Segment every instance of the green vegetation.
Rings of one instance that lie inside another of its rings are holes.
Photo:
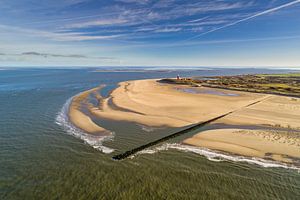
[[[300,77],[300,73],[289,73],[285,74],[264,74],[258,75],[256,76],[267,77],[271,77],[269,76],[274,77]]]
[[[186,85],[197,86],[195,87],[199,86],[199,81],[194,79],[188,78],[184,78],[182,79],[178,79],[180,80],[174,79],[163,79],[159,81],[163,83],[176,84]]]
[[[300,73],[292,73],[288,74],[269,74],[251,75],[229,76],[202,77],[179,79],[181,80],[171,79],[163,79],[162,82],[166,82],[176,84],[186,84],[196,86],[203,86],[210,87],[227,89],[243,91],[263,93],[276,94],[300,97]]]

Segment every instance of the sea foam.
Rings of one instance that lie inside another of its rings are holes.
[[[267,168],[279,168],[292,169],[300,171],[300,168],[296,166],[269,160],[259,158],[251,157],[247,157],[234,155],[226,154],[205,148],[198,147],[187,145],[175,143],[166,143],[162,145],[155,147],[155,148],[143,150],[137,153],[136,155],[143,154],[152,154],[156,153],[160,151],[165,151],[170,149],[174,149],[185,152],[190,152],[198,154],[206,157],[208,160],[216,162],[227,161],[241,162],[245,162],[250,164],[254,164]],[[131,157],[132,158],[136,157],[135,156],[135,155]]]
[[[86,133],[80,129],[74,126],[69,119],[68,114],[70,105],[73,98],[68,99],[58,114],[56,118],[56,119],[55,123],[59,125],[64,129],[66,133],[82,140],[87,144],[98,150],[102,151],[104,153],[109,154],[113,152],[114,150],[103,145],[104,140],[105,141],[112,140],[114,136],[114,133],[110,136],[96,136]]]

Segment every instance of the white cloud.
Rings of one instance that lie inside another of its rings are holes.
[[[158,29],[153,32],[160,33],[166,33],[173,32],[177,32],[182,30],[182,28],[165,28],[161,29]]]
[[[146,4],[150,2],[152,0],[116,0],[117,2],[130,3],[142,4]]]
[[[193,23],[203,21],[207,19],[208,18],[210,17],[208,16],[198,19],[190,20],[189,23]]]
[[[113,26],[121,24],[124,24],[128,22],[128,20],[120,18],[115,18],[117,19],[99,19],[83,22],[76,23],[65,26],[65,28],[84,28],[96,26],[105,26],[110,25],[108,26]]]
[[[290,2],[274,8],[268,9],[264,11],[262,11],[248,17],[235,21],[220,27],[212,29],[212,30],[205,32],[188,39],[189,40],[191,40],[208,34],[214,32],[224,29],[228,27],[233,26],[240,23],[251,20],[252,19],[256,18],[263,15],[269,14],[274,12],[294,5],[300,3],[300,0],[297,0]]]
[[[70,32],[72,33],[66,32],[61,32],[55,33],[57,32],[44,31],[32,29],[26,29],[18,27],[9,26],[0,24],[0,31],[4,29],[5,30],[13,31],[14,33],[15,34],[24,36],[29,37],[39,37],[48,38],[52,40],[59,41],[78,41],[97,40],[103,40],[117,38],[122,36],[120,35],[86,35],[85,33],[79,32]]]

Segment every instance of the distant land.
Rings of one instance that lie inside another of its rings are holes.
[[[190,78],[186,78],[177,80],[175,79],[167,79],[161,80],[164,82],[180,84],[185,84],[195,86],[202,86],[215,88],[219,88],[233,90],[252,92],[274,94],[291,96],[300,97],[300,73],[289,73],[287,74],[263,74],[251,75],[229,76],[200,77]]]

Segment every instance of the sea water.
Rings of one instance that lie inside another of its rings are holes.
[[[67,116],[68,107],[71,97],[83,91],[103,84],[107,85],[102,91],[102,95],[108,95],[110,91],[116,87],[118,82],[128,80],[156,78],[174,77],[178,74],[182,76],[204,76],[246,74],[253,73],[279,73],[284,72],[264,69],[217,69],[195,68],[184,70],[170,68],[166,70],[151,68],[135,70],[122,68],[114,71],[110,68],[101,68],[101,72],[96,72],[94,68],[69,69],[65,68],[50,68],[46,69],[28,68],[6,68],[0,71],[0,199],[175,199],[299,199],[300,193],[300,175],[298,169],[292,169],[277,163],[267,163],[263,160],[258,160],[221,154],[205,149],[193,148],[171,141],[143,151],[129,159],[121,161],[115,161],[111,159],[113,155],[169,134],[162,130],[153,130],[149,127],[121,122],[117,124],[108,121],[104,124],[109,127],[114,127],[114,133],[110,138],[92,137],[78,129],[70,123]]]

